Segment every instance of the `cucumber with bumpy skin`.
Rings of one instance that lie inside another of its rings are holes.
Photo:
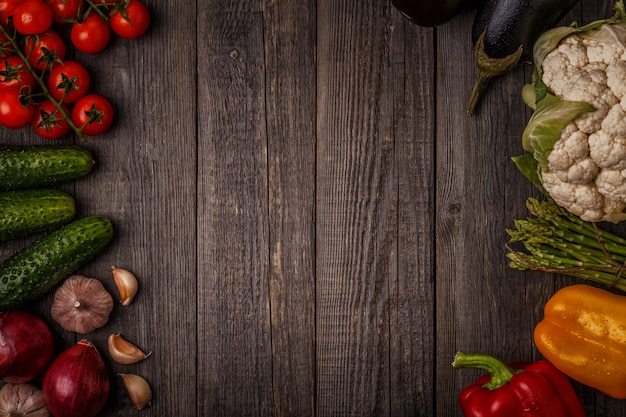
[[[90,216],[72,222],[36,241],[26,248],[15,254],[0,264],[0,312],[18,308],[27,302],[37,299],[49,291],[61,281],[89,262],[108,245],[113,236],[113,227],[109,219],[103,216]]]
[[[86,175],[90,172],[94,164],[94,160],[90,152],[83,147],[72,145],[20,145],[12,146],[2,145],[0,149],[0,191],[39,188],[44,188],[77,179]]]
[[[48,231],[67,223],[73,219],[76,213],[74,199],[68,194],[62,191],[47,189],[38,189],[34,190],[24,190],[0,192],[0,242],[14,239],[36,233]]]

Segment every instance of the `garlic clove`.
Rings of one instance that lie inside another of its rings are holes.
[[[51,308],[51,317],[56,321],[66,330],[81,334],[85,334],[102,327],[108,322],[110,314],[113,308],[113,298],[98,279],[88,277],[81,275],[72,275],[66,279],[60,287],[56,290]]]
[[[134,374],[127,374],[122,373],[118,374],[121,378],[133,405],[136,410],[142,410],[151,403],[152,393],[149,383],[141,376]]]
[[[144,352],[135,345],[125,339],[119,334],[111,334],[108,338],[108,347],[109,353],[112,359],[121,364],[134,364],[150,356],[151,352],[147,353]]]
[[[138,281],[135,275],[129,271],[125,269],[113,266],[112,269],[113,277],[119,293],[119,301],[123,306],[127,306],[131,304],[138,290]]]

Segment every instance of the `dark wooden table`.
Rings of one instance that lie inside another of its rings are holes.
[[[80,217],[92,214],[108,215],[115,224],[116,238],[106,251],[80,272],[100,279],[115,294],[110,265],[131,269],[141,281],[140,293],[131,307],[116,306],[109,325],[87,336],[103,353],[113,380],[112,396],[102,416],[135,416],[116,372],[135,372],[148,378],[155,392],[151,407],[138,414],[145,416],[461,416],[456,397],[481,372],[451,369],[456,350],[490,353],[506,361],[539,359],[531,334],[550,295],[573,279],[507,268],[505,229],[528,214],[523,202],[537,191],[517,170],[509,158],[522,153],[520,135],[530,113],[520,98],[521,87],[531,79],[529,66],[494,81],[474,118],[465,115],[465,104],[476,73],[470,47],[471,11],[438,28],[422,28],[408,22],[385,0],[178,1],[146,0],[152,14],[152,28],[143,38],[129,42],[116,37],[106,51],[96,56],[74,55],[93,73],[93,89],[112,99],[118,119],[109,132],[84,144],[98,160],[90,176],[61,187],[76,197]],[[106,336],[117,331],[153,354],[148,360],[132,366],[115,365],[106,354]],[[626,405],[575,383],[589,416],[626,416]],[[611,14],[612,0],[585,0],[565,19],[586,22]],[[53,326],[60,351],[83,337],[65,332],[48,317],[51,294],[31,306]],[[1,131],[2,143],[26,144],[43,142],[27,130]],[[0,246],[3,259],[31,241],[25,238]]]

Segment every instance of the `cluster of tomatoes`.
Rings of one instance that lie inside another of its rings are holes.
[[[66,60],[67,46],[63,38],[54,28],[55,24],[70,24],[71,45],[83,53],[93,54],[103,51],[108,44],[112,33],[124,38],[133,39],[143,35],[149,27],[150,17],[146,5],[139,0],[0,0],[0,126],[15,129],[31,125],[34,131],[43,138],[53,140],[61,138],[74,130],[83,141],[86,136],[96,136],[108,130],[113,120],[113,106],[104,96],[89,92],[90,78],[88,70],[80,63],[74,60]]]

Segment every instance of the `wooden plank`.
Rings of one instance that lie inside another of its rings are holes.
[[[198,27],[198,88],[201,99],[198,103],[198,266],[198,344],[198,415],[220,415],[263,416],[271,414],[272,357],[269,287],[268,149],[265,104],[265,87],[263,30],[263,18],[259,5],[242,2],[230,2],[229,6],[216,2],[198,6],[198,20],[204,23]]]
[[[263,8],[266,73],[266,92],[269,180],[269,246],[270,268],[269,285],[271,312],[273,416],[313,416],[315,412],[315,193],[316,139],[315,122],[316,73],[315,58],[316,24],[315,1],[267,1]]]
[[[422,28],[410,22],[394,9],[392,13],[393,35],[391,65],[393,84],[393,133],[395,141],[395,159],[398,197],[397,244],[398,270],[391,283],[390,316],[389,320],[391,343],[390,352],[391,380],[390,395],[392,416],[434,416],[434,365],[435,361],[434,290],[434,212],[435,82],[435,30],[431,28]]]
[[[195,69],[195,43],[187,41],[189,31],[193,32],[196,22],[195,7],[170,2],[151,2],[150,7],[153,25],[145,36],[132,41],[114,37],[107,53],[79,58],[94,74],[94,91],[102,91],[116,106],[117,121],[107,136],[91,140],[88,145],[98,160],[93,174],[75,185],[82,215],[100,213],[110,216],[114,222],[117,236],[113,245],[85,270],[101,278],[115,296],[117,291],[112,284],[110,266],[115,265],[127,268],[136,274],[140,282],[140,292],[131,306],[124,308],[118,305],[106,330],[95,336],[102,353],[106,351],[106,336],[117,331],[153,355],[148,360],[132,366],[118,365],[107,359],[113,377],[119,372],[133,372],[144,376],[152,386],[154,394],[152,405],[144,411],[147,416],[195,415],[196,391],[186,386],[186,381],[195,379],[196,371],[195,352],[197,348],[195,316],[196,309],[195,248],[196,151],[195,102],[188,98],[194,96],[196,86],[194,77],[176,77],[181,68]],[[106,415],[130,415],[134,410],[118,377],[114,377],[112,389],[112,404],[108,405]],[[168,58],[163,59],[163,51],[169,51]]]
[[[474,14],[467,12],[438,30],[437,98],[437,201],[436,205],[437,227],[437,353],[436,415],[461,415],[456,398],[461,390],[478,376],[478,371],[452,369],[450,364],[457,350],[488,353],[506,360],[529,360],[533,352],[531,337],[534,320],[528,313],[528,293],[538,293],[517,274],[509,275],[505,253],[506,227],[512,227],[516,206],[523,210],[526,193],[533,188],[518,173],[510,158],[521,153],[521,135],[527,116],[520,94],[525,79],[522,68],[492,81],[475,115],[470,118],[465,114],[465,107],[477,73],[471,53],[470,31]]]
[[[388,19],[388,5],[374,1],[347,2],[319,1],[318,6],[318,132],[316,273],[317,277],[316,307],[317,347],[317,416],[384,416],[390,414],[389,325],[390,281],[396,273],[397,183],[394,168],[394,144],[390,132],[391,86],[388,80],[390,53],[391,26]]]

